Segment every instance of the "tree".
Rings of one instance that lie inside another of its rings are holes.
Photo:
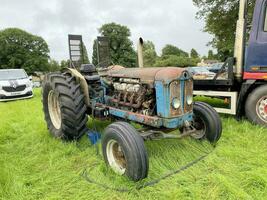
[[[190,57],[193,58],[199,58],[199,55],[197,51],[193,48],[190,53]]]
[[[210,50],[208,52],[208,59],[211,60],[216,60],[217,58],[217,56],[212,52],[214,51]]]
[[[143,48],[144,64],[145,67],[150,67],[154,66],[155,63],[157,58],[157,54],[155,49],[155,45],[150,41],[146,41],[145,43],[144,41]]]
[[[47,44],[44,39],[40,37],[26,32],[17,28],[8,28],[0,31],[0,68],[22,68],[26,70],[30,75],[35,71],[47,71],[49,67],[49,62],[48,64],[49,56],[49,49]]]
[[[62,60],[60,63],[60,67],[61,69],[70,67],[71,65],[71,63],[69,59],[67,60]]]
[[[234,51],[234,47],[236,26],[236,22],[238,18],[239,0],[193,0],[194,4],[201,10],[197,13],[197,17],[205,20],[205,26],[204,31],[209,33],[214,36],[213,40],[209,43],[212,47],[217,49],[220,59],[223,60],[230,56],[233,56]],[[255,4],[255,0],[249,0],[248,13],[248,24],[251,24],[253,9]]]
[[[184,57],[189,57],[189,54],[186,52],[173,45],[168,44],[168,45],[165,46],[162,50],[162,56],[167,56],[172,55]]]
[[[92,58],[92,62],[96,67],[99,63],[98,64],[97,51],[97,40],[94,40],[93,45],[93,51]]]
[[[60,71],[62,69],[60,64],[55,60],[51,59],[49,62],[48,72],[49,70],[49,72],[53,72]]]
[[[187,57],[183,57],[174,55],[168,55],[170,56],[166,56],[158,58],[155,64],[156,67],[166,67],[170,66],[177,67],[183,67],[196,66],[200,59],[195,59]]]
[[[90,60],[89,59],[87,50],[86,46],[82,43],[82,47],[83,57],[83,64],[90,64]]]
[[[136,65],[137,56],[135,51],[133,48],[133,44],[130,40],[129,38],[131,35],[131,33],[128,27],[119,24],[113,23],[108,23],[110,24],[105,24],[99,29],[99,33],[103,36],[108,37],[109,39],[110,50],[111,62],[115,64],[122,65],[126,67],[135,67]],[[93,58],[93,59],[95,63],[95,58]]]

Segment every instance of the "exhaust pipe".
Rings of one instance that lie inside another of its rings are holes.
[[[137,47],[138,55],[138,60],[139,68],[143,68],[144,67],[143,54],[143,46],[144,42],[142,38],[140,36]]]

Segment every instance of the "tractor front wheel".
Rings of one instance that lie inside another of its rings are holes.
[[[214,108],[207,104],[202,102],[195,102],[193,110],[194,114],[194,120],[193,125],[196,130],[195,133],[191,135],[193,138],[198,139],[207,139],[210,143],[215,143],[220,139],[222,131],[222,125],[220,117]]]
[[[147,177],[149,165],[147,152],[142,137],[138,133],[130,124],[123,122],[116,122],[107,127],[102,138],[102,150],[105,162],[109,166],[113,169],[113,171],[120,175],[124,175],[128,177],[134,181],[138,181],[143,179]]]

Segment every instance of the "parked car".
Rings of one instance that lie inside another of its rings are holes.
[[[216,74],[214,72],[210,72],[207,68],[208,67],[192,67],[188,68],[188,70],[191,74],[192,72],[193,78],[193,79],[197,80],[201,80],[212,79],[214,78]]]
[[[23,69],[1,69],[0,72],[0,101],[7,101],[20,99],[31,98],[33,95],[32,83],[31,79]]]
[[[221,69],[222,68],[224,63],[214,63],[216,64],[212,64],[208,69],[209,71],[217,74]],[[227,67],[225,71],[229,70],[228,69]]]

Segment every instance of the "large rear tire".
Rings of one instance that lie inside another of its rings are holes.
[[[245,106],[245,112],[248,119],[248,120],[254,124],[262,125],[266,127],[267,127],[267,85],[264,85],[257,88],[253,91],[250,94],[247,99]]]
[[[195,102],[193,110],[194,114],[194,121],[193,125],[196,129],[196,133],[191,136],[195,138],[196,139],[206,139],[210,142],[212,143],[216,143],[220,139],[222,131],[222,125],[220,117],[216,110],[209,105],[205,103],[201,102]]]
[[[142,138],[134,128],[129,124],[125,122],[116,122],[107,127],[104,133],[102,140],[102,150],[105,162],[109,166],[113,169],[113,171],[120,175],[124,175],[128,176],[131,180],[136,181],[142,180],[147,177],[149,165],[147,152]]]
[[[87,117],[86,113],[87,109],[85,103],[85,99],[84,95],[81,90],[80,84],[77,83],[75,78],[69,74],[51,73],[46,75],[43,83],[42,97],[43,95],[43,109],[48,128],[50,132],[54,137],[59,138],[65,140],[76,140],[83,136],[83,135],[87,130],[86,124],[87,122]]]

